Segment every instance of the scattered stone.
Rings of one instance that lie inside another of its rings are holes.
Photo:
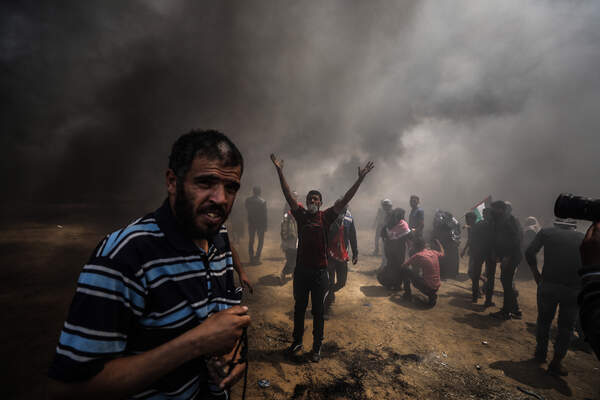
[[[266,379],[260,379],[258,382],[259,387],[263,388],[267,388],[270,387],[270,381]]]
[[[484,340],[481,342],[483,345],[488,345],[488,342]]]
[[[481,370],[481,366],[478,364],[476,364],[475,367],[477,370]]]

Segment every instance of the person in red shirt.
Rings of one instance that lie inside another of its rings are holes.
[[[437,291],[441,285],[440,274],[439,258],[444,256],[444,249],[438,240],[435,240],[440,248],[440,251],[433,250],[426,247],[426,241],[421,237],[417,236],[413,241],[413,254],[401,267],[402,274],[404,278],[404,285],[405,291],[404,298],[410,300],[412,297],[410,283],[429,298],[428,304],[433,307],[436,303],[437,299]],[[412,270],[408,267],[412,265]],[[420,270],[423,274],[418,274]]]
[[[322,194],[316,190],[309,191],[306,198],[307,208],[301,207],[294,199],[282,171],[284,162],[271,153],[271,159],[277,171],[283,193],[290,207],[290,211],[296,220],[298,232],[298,247],[296,267],[293,278],[293,290],[295,303],[294,316],[293,344],[286,351],[288,355],[293,355],[302,349],[305,314],[310,293],[312,301],[313,327],[313,338],[312,361],[319,362],[324,328],[324,303],[329,287],[329,281],[327,267],[327,232],[330,226],[344,209],[355,194],[365,177],[375,166],[370,160],[363,169],[358,166],[358,178],[346,194],[331,207],[323,211],[318,210],[322,204]]]

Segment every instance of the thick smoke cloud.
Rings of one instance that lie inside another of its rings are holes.
[[[1,177],[11,190],[3,202],[140,202],[151,207],[164,195],[162,180],[170,145],[176,137],[194,127],[221,129],[232,137],[247,157],[243,193],[258,183],[274,203],[283,203],[268,154],[273,151],[286,160],[285,171],[292,186],[302,193],[314,187],[323,189],[327,203],[340,196],[356,177],[356,166],[372,158],[377,165],[352,207],[367,210],[385,196],[406,208],[410,193],[420,193],[425,209],[446,208],[458,214],[488,194],[513,201],[516,213],[549,216],[556,193],[564,191],[600,196],[595,165],[600,145],[600,74],[596,71],[600,61],[600,5],[595,2],[440,2],[334,1],[307,3],[290,1],[208,2],[150,0],[146,1],[69,1],[54,5],[26,2],[2,5],[0,54],[2,97]]]

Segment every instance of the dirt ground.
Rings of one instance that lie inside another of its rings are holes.
[[[285,359],[281,353],[290,343],[293,301],[291,280],[282,283],[278,276],[284,262],[276,232],[268,232],[261,266],[245,266],[256,290],[243,301],[249,306],[253,323],[249,331],[249,368],[247,399],[535,399],[517,388],[533,392],[547,399],[600,399],[600,362],[580,344],[573,345],[564,363],[570,374],[564,378],[549,377],[545,372],[546,365],[539,366],[530,361],[535,345],[534,335],[536,314],[535,289],[533,281],[517,282],[524,319],[504,322],[488,317],[497,307],[486,309],[470,302],[470,282],[466,278],[466,266],[462,263],[460,279],[443,281],[436,307],[429,308],[419,301],[407,302],[379,285],[374,275],[380,259],[366,255],[372,251],[372,231],[359,231],[360,258],[357,265],[350,267],[347,286],[338,293],[331,315],[325,326],[325,340],[320,364],[311,363],[307,357],[312,341],[312,317],[307,313],[305,339],[305,353],[291,360]],[[47,222],[9,224],[0,229],[1,291],[0,304],[4,313],[2,336],[2,398],[29,399],[45,397],[45,374],[52,357],[62,323],[75,288],[75,282],[80,269],[101,237],[119,225],[110,226],[106,221],[81,224]],[[246,241],[238,244],[242,261],[246,260]],[[241,398],[242,381],[233,390],[232,399]],[[501,285],[497,280],[495,302],[501,304]],[[270,388],[260,388],[256,382],[261,379],[270,380]]]

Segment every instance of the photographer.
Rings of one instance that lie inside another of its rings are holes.
[[[600,221],[594,223],[590,226],[580,247],[581,260],[583,267],[580,271],[580,275],[582,279],[582,289],[579,295],[580,316],[581,324],[587,340],[592,347],[597,357],[600,359]]]

